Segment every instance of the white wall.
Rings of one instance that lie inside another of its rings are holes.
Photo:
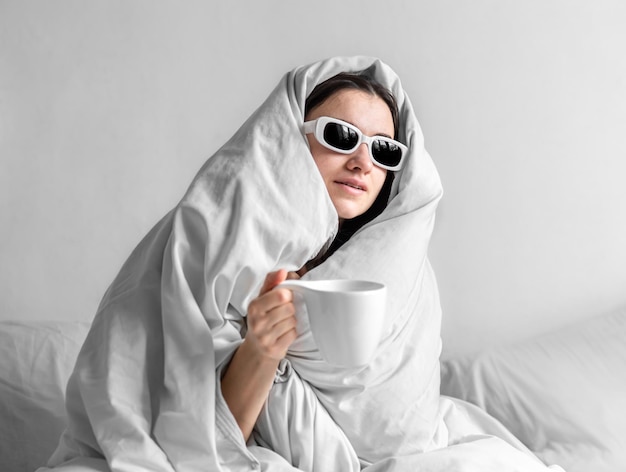
[[[626,303],[626,35],[626,2],[563,0],[422,1],[319,0],[315,2],[223,0],[204,2],[1,0],[0,5],[0,319],[91,319],[102,294],[132,248],[152,225],[175,204],[199,166],[261,102],[286,70],[327,56],[358,53],[380,56],[398,71],[413,101],[446,189],[432,246],[432,259],[439,278],[444,314],[444,340],[447,352],[463,351],[533,335],[587,316],[603,313]]]

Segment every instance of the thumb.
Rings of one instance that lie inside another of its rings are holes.
[[[268,273],[260,290],[259,295],[262,295],[267,292],[271,290],[286,279],[288,274],[287,270],[281,268],[280,270],[273,272]]]

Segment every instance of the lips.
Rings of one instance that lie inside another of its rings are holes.
[[[367,189],[366,185],[362,182],[358,180],[352,179],[347,179],[343,180],[338,180],[334,182],[349,187],[359,191],[366,191]]]

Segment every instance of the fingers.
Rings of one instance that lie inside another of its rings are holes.
[[[289,347],[296,340],[297,336],[297,331],[295,327],[287,331],[282,335],[276,339],[275,345],[279,353],[286,353]],[[281,358],[285,356],[282,354]]]
[[[272,306],[266,310],[260,307],[261,303],[254,305],[256,304],[251,303],[248,315],[251,326],[256,331],[266,330],[268,331],[273,329],[284,320],[288,318],[295,318],[295,306],[290,301]]]
[[[293,294],[290,289],[274,288],[289,277],[289,273],[284,269],[269,273],[266,277],[258,297],[250,302],[247,319],[248,329],[246,337],[256,349],[259,354],[281,360],[286,354],[288,348],[297,336],[296,328],[295,307],[293,303]]]
[[[263,295],[271,290],[286,279],[289,273],[284,269],[280,269],[280,270],[273,272],[268,273],[262,286],[259,295]]]
[[[260,295],[250,302],[248,309],[248,315],[254,318],[258,318],[269,313],[274,309],[283,305],[290,304],[293,306],[292,302],[293,300],[293,293],[287,289],[274,289]]]
[[[268,319],[268,323],[263,327],[265,332],[259,337],[264,337],[268,343],[273,343],[288,332],[296,328],[296,319],[289,307],[280,307],[275,309]]]
[[[293,303],[289,302],[278,306],[267,312],[254,312],[254,310],[248,314],[249,329],[246,338],[251,342],[261,356],[268,357],[278,360],[282,359],[286,354],[289,345],[297,338],[296,327],[295,309]]]

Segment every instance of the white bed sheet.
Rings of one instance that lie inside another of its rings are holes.
[[[493,349],[474,355],[445,361],[442,365],[442,393],[469,401],[494,416],[539,457],[546,463],[557,463],[570,472],[626,472],[626,307],[604,316],[596,316],[549,334],[513,346]]]

